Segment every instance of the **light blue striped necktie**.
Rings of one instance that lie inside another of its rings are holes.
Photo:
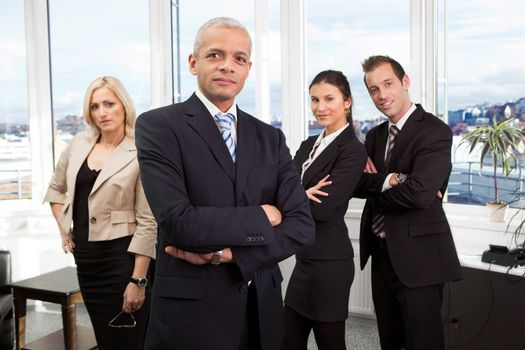
[[[235,143],[232,136],[231,132],[232,124],[234,120],[233,114],[229,113],[224,114],[222,113],[218,113],[213,117],[220,130],[223,139],[227,147],[234,162],[235,162],[236,158],[236,150]]]

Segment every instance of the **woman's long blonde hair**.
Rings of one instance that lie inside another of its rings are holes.
[[[131,97],[119,79],[111,76],[104,76],[96,79],[89,85],[85,94],[83,112],[85,122],[90,126],[92,130],[97,136],[100,135],[100,130],[91,117],[90,104],[92,94],[96,90],[103,87],[110,89],[117,97],[123,105],[125,110],[125,134],[127,137],[134,138],[134,131],[136,116],[135,106]]]

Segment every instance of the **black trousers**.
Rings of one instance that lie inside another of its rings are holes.
[[[381,244],[372,257],[372,292],[376,315],[381,346],[382,350],[397,350],[401,349],[414,350],[443,350],[445,346],[442,327],[441,310],[443,291],[443,284],[414,288],[409,288],[403,285],[395,273],[385,244]],[[418,267],[424,269],[424,265]]]

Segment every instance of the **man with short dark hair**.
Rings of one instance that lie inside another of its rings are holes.
[[[282,303],[281,288],[282,276],[277,264],[314,241],[314,226],[306,196],[281,131],[258,120],[239,109],[236,104],[236,97],[243,87],[251,66],[251,42],[248,32],[239,22],[230,18],[216,18],[204,23],[196,37],[194,51],[189,57],[190,72],[197,77],[198,89],[187,101],[147,112],[137,119],[136,140],[142,180],[146,196],[159,227],[158,239],[159,245],[149,324],[145,344],[146,350],[179,349],[274,350],[279,348],[282,336]]]
[[[442,207],[441,194],[445,192],[451,169],[451,153],[452,137],[450,128],[438,118],[411,102],[408,92],[411,80],[398,62],[387,56],[371,56],[363,62],[364,82],[375,105],[389,120],[367,132],[366,145],[369,159],[359,186],[359,195],[367,198],[361,221],[360,248],[361,269],[365,267],[368,257],[372,256],[372,291],[382,349],[396,349],[421,350],[444,349],[444,343],[441,319],[441,307],[443,286],[445,282],[460,279],[461,275],[459,262],[448,222]]]

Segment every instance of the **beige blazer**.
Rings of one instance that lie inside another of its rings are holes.
[[[89,219],[89,241],[111,240],[125,236],[133,235],[128,251],[137,254],[145,255],[155,259],[155,249],[157,226],[146,199],[139,174],[139,168],[135,144],[133,138],[125,137],[112,154],[98,176],[88,199]],[[81,166],[95,145],[97,140],[92,132],[83,132],[76,135],[61,155],[48,189],[44,198],[45,202],[65,204],[58,219],[59,225],[67,232],[71,232],[72,226],[73,201],[75,193],[75,185],[78,172]]]

